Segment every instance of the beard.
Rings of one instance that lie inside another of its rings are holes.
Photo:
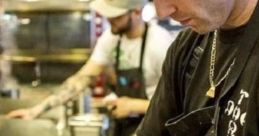
[[[132,27],[132,20],[130,16],[127,21],[126,25],[122,26],[124,27],[118,28],[117,29],[112,27],[111,30],[114,35],[121,35],[129,31],[130,31],[130,30]]]

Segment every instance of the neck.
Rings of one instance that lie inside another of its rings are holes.
[[[138,23],[132,26],[132,27],[126,34],[127,38],[132,39],[140,37],[143,35],[145,27],[145,25],[143,21],[142,21]]]
[[[223,28],[233,28],[241,26],[246,24],[249,20],[250,19],[257,4],[257,1],[259,0],[236,0],[234,5],[233,10],[229,18],[226,22]]]

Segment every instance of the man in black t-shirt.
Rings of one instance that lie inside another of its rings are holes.
[[[169,50],[163,67],[163,73],[156,91],[152,99],[147,113],[137,131],[137,136],[237,136],[259,136],[259,92],[259,64],[257,63],[259,60],[259,6],[257,0],[159,0],[155,0],[156,9],[159,16],[164,17],[168,16],[191,28],[181,32]]]

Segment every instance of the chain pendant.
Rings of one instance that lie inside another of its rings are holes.
[[[207,90],[206,96],[213,98],[215,97],[215,86],[211,86],[208,91]]]

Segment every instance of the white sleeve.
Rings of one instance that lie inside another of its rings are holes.
[[[114,62],[114,58],[113,51],[114,51],[116,46],[117,46],[118,39],[119,37],[112,34],[110,29],[106,29],[108,30],[104,31],[102,35],[98,39],[93,52],[90,58],[90,60],[103,65],[109,64],[110,62]]]
[[[154,25],[150,32],[149,41],[151,45],[151,47],[150,49],[152,53],[151,58],[149,58],[153,61],[151,61],[152,71],[154,71],[155,76],[154,76],[156,83],[154,84],[150,84],[147,88],[146,92],[149,99],[153,96],[154,93],[159,80],[162,74],[162,67],[167,51],[169,47],[172,43],[176,37],[175,35],[171,35],[168,31],[161,27],[156,25]]]
[[[153,59],[155,60],[154,62],[154,66],[158,66],[154,68],[156,68],[156,72],[161,76],[162,72],[161,72],[164,60],[167,53],[168,48],[169,48],[174,40],[175,40],[176,36],[177,35],[172,35],[165,33],[166,34],[161,34],[161,39],[163,40],[157,41],[157,45],[154,52],[157,55],[153,55],[157,57]]]
[[[146,94],[148,99],[149,99],[150,101],[153,96],[157,86],[157,84],[152,84],[154,85],[151,85],[147,87],[146,88]]]

